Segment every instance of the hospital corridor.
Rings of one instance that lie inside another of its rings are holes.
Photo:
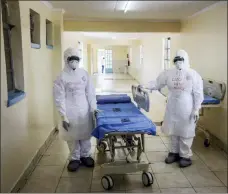
[[[1,0],[1,160],[1,193],[153,193],[228,193],[227,176],[228,157],[227,130],[227,1],[17,1]]]

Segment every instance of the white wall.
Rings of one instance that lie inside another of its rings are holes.
[[[8,99],[6,69],[4,49],[1,49],[1,131],[1,192],[10,192],[35,155],[56,125],[55,124],[53,104],[53,96],[52,92],[53,84],[53,73],[62,66],[60,61],[53,61],[57,58],[61,58],[61,31],[61,21],[62,13],[52,13],[51,10],[39,1],[19,1],[21,25],[22,51],[22,62],[24,85],[24,89],[26,96],[26,98],[10,107],[5,106]],[[41,49],[32,49],[30,43],[30,33],[29,10],[30,8],[40,14],[41,38]],[[55,38],[54,49],[50,50],[46,48],[45,21],[47,19],[55,22],[55,30],[56,34]],[[3,48],[3,33],[1,33],[1,48]]]
[[[139,82],[140,78],[141,79],[140,75],[141,77],[141,73],[142,67],[140,65],[140,49],[141,41],[139,40],[134,40],[130,43],[132,44],[128,47],[129,58],[130,62],[130,66],[128,68],[128,73]]]
[[[148,81],[155,80],[159,74],[159,73],[163,71],[163,38],[170,37],[171,37],[171,62],[177,50],[180,49],[180,35],[178,34],[169,34],[161,33],[159,34],[153,34],[149,36],[143,37],[142,36],[141,43],[143,46],[143,64],[141,68],[140,66],[140,74],[135,77],[139,78],[139,81],[144,84],[148,82]],[[137,46],[136,48],[138,51],[135,52],[139,52],[139,48]]]

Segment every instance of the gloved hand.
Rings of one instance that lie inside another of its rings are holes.
[[[96,109],[93,111],[94,116],[96,117],[97,114],[102,112],[102,110]]]
[[[196,124],[199,119],[199,111],[198,110],[194,110],[191,114],[191,119],[194,119],[194,121]]]
[[[62,119],[62,127],[67,131],[68,131],[70,126],[69,122],[67,118],[63,116]]]

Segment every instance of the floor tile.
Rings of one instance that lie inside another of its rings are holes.
[[[170,137],[165,136],[161,136],[161,138],[163,142],[163,143],[168,144],[170,143]]]
[[[155,173],[168,173],[175,172],[179,172],[181,171],[178,164],[179,163],[167,164],[164,162],[156,162],[151,164],[152,172]]]
[[[67,165],[66,165],[63,171],[62,176],[63,177],[72,178],[83,177],[85,179],[90,178],[92,177],[93,169],[94,168],[88,168],[84,166],[80,166],[78,170],[75,172],[68,172],[67,167]]]
[[[168,153],[170,150],[170,145],[172,144],[168,143],[165,143],[165,148],[166,146]]]
[[[153,151],[167,151],[167,149],[165,145],[164,144],[161,139],[146,138],[145,143],[145,150],[146,152]]]
[[[211,172],[208,170],[203,169],[197,170],[199,169],[195,169],[185,168],[187,169],[182,169],[183,172],[187,178],[190,182],[193,187],[207,187],[220,186],[224,186],[220,180]]]
[[[82,177],[72,178],[62,177],[60,180],[60,181],[56,190],[57,193],[88,193],[90,191],[91,183],[91,178],[86,178],[86,179]]]
[[[125,193],[125,191],[119,191],[111,189],[112,190],[105,191],[107,190],[99,191],[91,191],[91,193]]]
[[[111,162],[111,157],[110,152],[105,152],[104,154],[102,153],[96,153],[95,156],[95,165],[100,165],[106,163]]]
[[[45,155],[43,156],[38,164],[38,165],[43,166],[53,166],[58,165],[62,166],[60,165],[65,165],[67,161],[68,157],[66,155],[60,154],[54,154],[52,155]]]
[[[38,178],[42,179],[53,178],[59,179],[63,171],[64,167],[65,166],[37,166],[29,178]]]
[[[146,152],[146,156],[147,156],[149,162],[164,162],[164,161],[168,154],[168,152],[163,152],[165,151],[161,152],[152,151],[150,152]]]
[[[127,193],[161,193],[160,189],[156,188],[151,188],[151,186],[148,190],[148,188],[142,188],[131,190],[125,192]]]
[[[197,193],[228,193],[227,187],[209,187],[195,188],[194,186],[194,190],[195,189]]]
[[[216,171],[227,170],[227,158],[219,151],[213,148],[201,148],[201,150],[194,151],[197,153],[197,154],[203,161],[212,171]]]
[[[45,155],[56,154],[67,154],[65,155],[69,154],[69,149],[67,143],[60,143],[56,141],[57,142],[53,142],[47,150],[45,154]]]
[[[139,189],[141,189],[145,191],[148,190],[146,191],[151,191],[152,187],[153,189],[157,189],[159,188],[155,177],[153,174],[154,182],[150,187],[145,187],[142,182],[142,175],[125,175],[124,177],[126,186],[126,190],[129,191]]]
[[[54,178],[30,178],[23,189],[19,192],[22,193],[54,193],[57,186],[59,180]]]
[[[228,172],[226,171],[217,171],[215,172],[214,172],[217,177],[223,182],[226,187],[227,185],[227,174]]]
[[[192,161],[192,165],[187,168],[190,170],[192,169],[193,171],[194,169],[198,170],[205,169],[203,170],[207,170],[211,171],[210,170],[206,165],[197,155],[198,154],[193,153],[193,156],[191,157]]]
[[[158,182],[159,187],[162,188],[186,188],[191,187],[190,183],[189,182],[186,178],[182,172],[176,172],[174,173],[167,173],[155,174],[155,176]]]
[[[164,193],[196,193],[194,189],[192,188],[169,188],[167,189],[161,189],[161,192]]]
[[[125,192],[126,188],[124,180],[124,175],[112,175],[111,177],[113,178],[114,184],[114,188],[113,186],[112,191],[121,191]],[[104,191],[104,187],[103,189],[101,182],[101,177],[97,178],[94,178],[92,179],[91,192],[95,192]]]

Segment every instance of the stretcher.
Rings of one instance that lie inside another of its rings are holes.
[[[204,113],[205,109],[213,108],[217,108],[221,107],[222,102],[224,98],[226,91],[226,84],[209,79],[203,79],[204,101],[203,99],[202,106],[202,107],[200,111],[200,116],[204,116]],[[211,146],[210,145],[210,139],[211,139],[209,131],[201,124],[197,123],[197,127],[195,128],[199,131],[197,132],[203,132],[205,136],[204,142],[204,146],[207,147]],[[167,97],[168,95],[168,90],[167,88],[163,88],[163,89],[159,91],[163,96]],[[161,124],[162,126],[162,121]]]
[[[149,186],[153,184],[153,177],[152,173],[148,172],[149,163],[142,160],[142,153],[145,152],[145,140],[144,135],[156,135],[156,125],[139,110],[143,109],[148,112],[149,110],[149,95],[147,91],[140,89],[136,86],[132,86],[132,92],[134,103],[128,95],[124,94],[101,95],[97,95],[97,104],[98,108],[102,112],[97,113],[94,117],[95,128],[91,134],[97,139],[97,148],[100,153],[110,152],[111,158],[110,162],[101,165],[101,173],[103,176],[101,180],[101,184],[105,190],[111,190],[114,184],[111,175],[116,174],[125,174],[135,172],[142,171],[142,181],[145,186]],[[116,156],[117,150],[121,150],[124,155],[125,159],[121,161],[116,160]]]

